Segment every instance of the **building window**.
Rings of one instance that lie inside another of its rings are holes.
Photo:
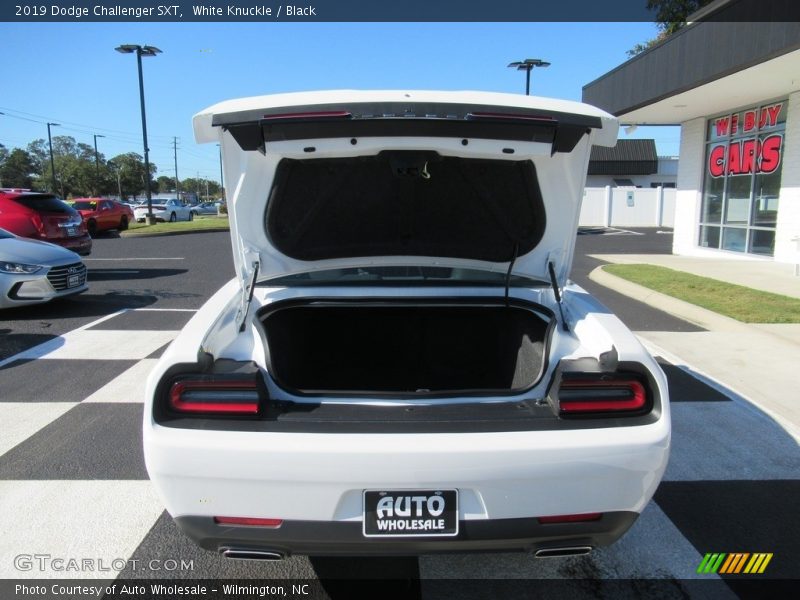
[[[772,256],[774,251],[775,230],[778,210],[785,131],[786,101],[779,101],[712,118],[708,121],[705,157],[705,171],[699,230],[699,246]]]

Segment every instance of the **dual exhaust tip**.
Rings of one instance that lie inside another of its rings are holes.
[[[280,551],[270,550],[249,549],[235,548],[223,548],[219,550],[225,558],[232,559],[247,560],[270,561],[281,561],[287,557],[286,553]],[[573,547],[561,547],[541,548],[535,551],[534,556],[537,558],[543,558],[564,557],[585,555],[592,551],[592,546],[575,546]]]

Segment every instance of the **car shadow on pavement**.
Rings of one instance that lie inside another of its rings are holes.
[[[169,277],[186,273],[188,269],[130,269],[126,268],[118,269],[95,269],[93,268],[88,270],[88,280],[90,284],[94,281],[109,281],[132,280],[151,279],[163,277]]]

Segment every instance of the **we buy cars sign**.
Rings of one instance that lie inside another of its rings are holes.
[[[752,133],[752,137],[742,137],[729,142],[713,146],[708,156],[708,172],[713,177],[759,173],[767,174],[775,172],[779,168],[783,146],[783,133],[769,133],[783,123],[782,113],[784,102],[778,102],[771,105],[750,109],[711,120],[709,136],[712,140],[716,139],[745,136]]]

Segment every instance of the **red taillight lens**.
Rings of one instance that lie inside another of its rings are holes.
[[[615,379],[563,379],[558,392],[559,401],[558,405],[560,414],[565,415],[618,412],[635,412],[643,410],[647,402],[647,395],[644,385],[637,380],[633,379],[613,378]]]
[[[47,237],[47,232],[46,234],[44,223],[41,218],[39,214],[33,213],[30,218],[31,222],[38,233],[41,237]]]
[[[222,517],[216,516],[214,519],[215,523],[220,524],[228,525],[251,526],[271,528],[278,528],[282,525],[283,519],[256,518],[242,517]]]
[[[246,380],[194,380],[188,379],[175,382],[170,388],[169,397],[170,407],[175,411],[185,413],[256,415],[259,408],[259,395],[256,382],[250,379]]]
[[[588,513],[586,514],[558,515],[555,516],[539,517],[537,521],[541,524],[548,524],[571,523],[596,521],[602,519],[602,513]]]

